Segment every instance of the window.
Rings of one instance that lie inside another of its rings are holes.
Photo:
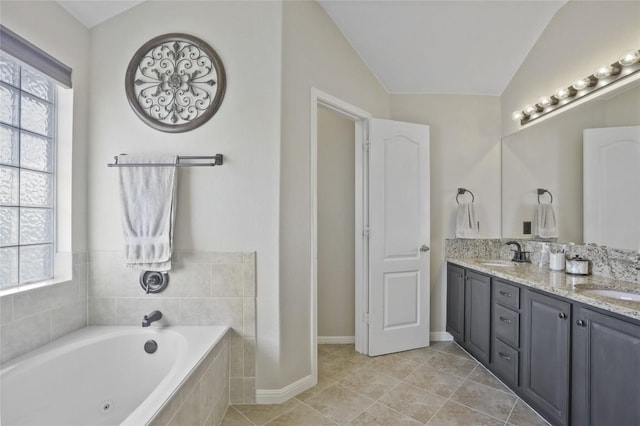
[[[0,51],[0,268],[0,289],[24,283],[46,280],[53,277],[55,184],[56,126],[56,85],[50,78],[5,53]]]

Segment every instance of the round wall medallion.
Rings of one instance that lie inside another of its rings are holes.
[[[226,77],[222,62],[214,49],[201,39],[187,34],[173,33],[156,37],[144,44],[134,55],[130,62],[126,72],[125,85],[128,100],[135,113],[148,125],[160,131],[177,133],[192,130],[202,125],[214,115],[220,106],[224,97],[226,86]]]

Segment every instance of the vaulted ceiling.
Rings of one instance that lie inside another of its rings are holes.
[[[515,73],[557,10],[565,4],[567,0],[526,1],[522,0],[504,1],[475,0],[471,1],[446,0],[442,1],[356,0],[319,0],[320,4],[388,92],[392,93],[500,95]],[[140,1],[80,1],[58,0],[60,4],[86,26],[90,28],[142,2]]]

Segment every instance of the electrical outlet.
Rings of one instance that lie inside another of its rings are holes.
[[[530,221],[523,221],[523,234],[527,235],[530,234],[531,234],[531,230],[532,222]]]

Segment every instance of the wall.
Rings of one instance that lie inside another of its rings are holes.
[[[354,122],[324,108],[318,108],[318,288],[318,336],[326,337],[355,336],[355,201],[355,127]]]
[[[389,117],[388,95],[318,3],[314,2],[283,2],[282,64],[282,119],[280,223],[280,289],[282,365],[287,367],[281,372],[280,388],[307,376],[311,373],[310,358],[310,246],[310,161],[309,131],[310,127],[310,88],[315,87],[382,118]]]
[[[431,325],[432,339],[445,338],[446,304],[446,269],[444,261],[444,239],[453,237],[455,232],[456,195],[458,187],[465,187],[474,193],[476,211],[480,225],[480,238],[500,236],[500,129],[499,124],[500,102],[498,97],[457,95],[391,95],[391,119],[430,125],[431,161],[431,251]]]
[[[576,80],[584,77],[604,64],[610,64],[620,58],[624,51],[640,48],[640,1],[585,1],[571,0],[556,13],[502,94],[501,101],[502,135],[508,135],[518,130],[519,124],[511,119],[511,113],[516,110],[521,110],[525,105],[533,103],[542,96],[549,96],[559,87],[567,87]]]
[[[175,248],[187,252],[256,252],[258,332],[260,351],[257,359],[261,386],[280,384],[278,256],[278,205],[279,191],[281,4],[277,2],[181,2],[145,2],[93,28],[91,32],[92,39],[91,108],[89,168],[89,227],[91,256],[98,251],[122,251],[123,241],[120,227],[117,170],[105,166],[118,153],[172,153],[186,155],[225,154],[225,163],[222,167],[179,169],[178,201],[175,234]],[[224,101],[214,117],[198,129],[186,133],[172,134],[156,131],[139,120],[128,104],[124,88],[124,74],[130,59],[138,48],[153,37],[169,32],[184,32],[202,38],[216,50],[225,66],[228,84]],[[137,276],[127,275],[123,283],[113,282],[114,289],[122,284],[129,290],[138,289]],[[178,264],[176,274],[198,273],[193,265],[183,268]],[[168,310],[167,320],[175,320],[175,312]],[[189,281],[188,286],[195,291],[198,283]]]
[[[1,348],[0,362],[4,362],[86,325],[86,289],[87,283],[86,252],[87,242],[86,211],[87,137],[88,129],[89,31],[55,2],[47,1],[22,2],[18,1],[3,1],[0,5],[0,23],[72,68],[73,93],[70,100],[73,122],[69,143],[61,149],[57,173],[70,184],[64,192],[58,187],[58,229],[65,229],[65,234],[58,237],[57,250],[65,253],[64,257],[70,259],[67,266],[72,266],[72,279],[67,280],[68,275],[64,272],[65,280],[55,285],[37,288],[19,293],[3,295],[0,299]],[[59,166],[64,159],[64,167]]]

